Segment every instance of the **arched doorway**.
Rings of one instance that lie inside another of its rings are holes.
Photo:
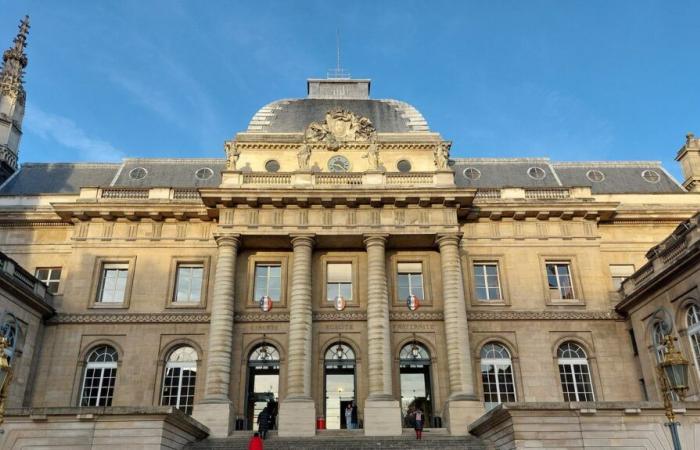
[[[402,413],[405,427],[412,427],[410,415],[415,408],[420,408],[426,416],[425,425],[430,426],[433,412],[432,407],[431,378],[431,359],[428,350],[422,345],[414,341],[404,346],[399,353],[401,400]]]
[[[252,430],[255,426],[257,417],[262,410],[269,404],[273,408],[272,415],[276,417],[279,394],[279,372],[280,356],[278,350],[273,346],[265,342],[263,342],[252,350],[248,359],[247,407],[247,428]]]
[[[344,412],[348,405],[355,402],[355,352],[346,344],[340,341],[327,349],[324,359],[324,374],[325,396],[324,395],[326,425],[327,429],[343,429],[348,428]],[[357,418],[354,423],[357,424]]]

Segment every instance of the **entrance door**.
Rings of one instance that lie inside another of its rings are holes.
[[[247,424],[246,428],[250,430],[257,428],[257,418],[260,413],[266,406],[270,406],[273,419],[272,423],[274,427],[277,411],[279,394],[278,390],[279,386],[279,354],[276,348],[268,344],[263,343],[252,351],[248,363],[247,404]]]
[[[324,371],[325,393],[325,408],[326,428],[331,429],[344,429],[349,428],[346,422],[345,409],[347,405],[355,402],[355,356],[353,350],[348,346],[340,342],[328,349],[325,355]]]
[[[416,343],[412,343],[403,347],[400,353],[400,372],[401,404],[402,412],[404,419],[404,427],[413,428],[412,412],[419,407],[424,414],[425,418],[424,426],[429,427],[433,413],[432,408],[431,383],[431,362],[429,354],[425,347]]]

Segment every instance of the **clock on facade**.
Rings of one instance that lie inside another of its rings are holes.
[[[329,159],[328,164],[328,169],[333,172],[348,172],[350,169],[350,163],[346,157],[340,155],[336,155]]]

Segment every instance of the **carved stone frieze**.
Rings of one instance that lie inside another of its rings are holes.
[[[328,149],[333,150],[337,150],[344,142],[361,142],[370,141],[375,135],[376,131],[370,120],[365,117],[358,116],[349,111],[341,109],[332,109],[326,113],[324,122],[314,122],[310,123],[305,132],[305,138],[307,142],[318,142],[325,143]]]
[[[621,320],[622,316],[613,311],[469,311],[467,314],[468,320],[476,321],[517,320],[559,320],[563,321],[568,320]]]
[[[48,322],[50,324],[71,324],[76,323],[80,324],[101,323],[208,323],[211,316],[207,313],[97,313],[77,314],[59,313],[51,318]]]
[[[234,322],[242,322],[240,323],[249,322],[288,322],[290,317],[288,313],[274,313],[252,312],[250,313],[239,313],[234,315]]]
[[[440,321],[444,319],[444,316],[442,312],[394,312],[390,313],[390,320],[397,321]]]

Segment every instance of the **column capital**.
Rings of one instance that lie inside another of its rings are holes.
[[[215,233],[214,238],[218,246],[221,247],[227,246],[236,248],[240,245],[241,239],[241,235],[236,233]]]
[[[446,233],[438,234],[435,239],[435,242],[440,246],[452,244],[459,246],[462,237],[462,233],[458,232],[452,233]]]
[[[300,245],[304,245],[312,247],[315,245],[315,234],[309,233],[304,233],[300,234],[290,234],[290,241],[294,247]]]
[[[363,241],[366,247],[369,247],[375,245],[385,245],[387,241],[389,234],[383,233],[370,233],[364,235]]]

